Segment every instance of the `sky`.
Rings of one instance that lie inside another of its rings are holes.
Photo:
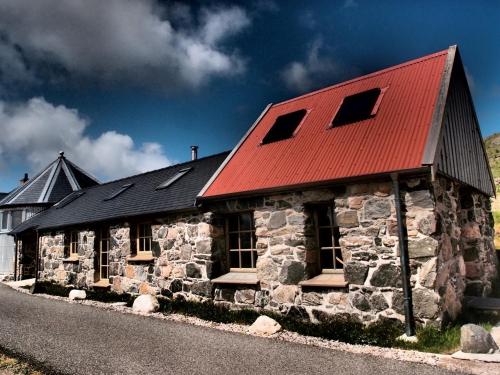
[[[26,171],[31,176],[56,158],[60,149],[72,161],[104,182],[189,160],[191,145],[199,145],[200,157],[232,149],[268,103],[275,103],[298,95],[457,45],[464,62],[483,137],[500,131],[500,28],[498,24],[500,1],[438,1],[279,1],[265,0],[233,2],[220,1],[165,2],[158,0],[0,0],[0,192],[13,190]]]

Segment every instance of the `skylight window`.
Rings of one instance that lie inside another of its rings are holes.
[[[84,192],[76,192],[64,198],[60,201],[55,204],[54,205],[55,208],[58,209],[65,207],[65,206],[74,201],[86,193]]]
[[[299,125],[303,119],[307,112],[304,108],[301,110],[295,111],[278,117],[273,125],[262,141],[262,144],[267,144],[278,141],[284,140],[292,137]]]
[[[368,119],[374,116],[378,109],[382,95],[381,96],[382,91],[379,87],[369,90],[345,97],[332,123],[332,127],[344,125]]]
[[[157,190],[164,189],[170,186],[175,182],[181,178],[191,170],[192,168],[189,167],[189,168],[182,169],[177,172],[176,174],[160,185],[155,189]]]
[[[135,184],[130,183],[132,184],[126,184],[114,192],[106,198],[104,200],[106,201],[111,200],[115,198],[126,191],[127,190]]]

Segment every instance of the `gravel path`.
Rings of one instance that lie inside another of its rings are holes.
[[[46,298],[20,293],[0,283],[0,345],[20,353],[61,372],[73,374],[103,373],[130,374],[144,373],[151,374],[231,374],[235,373],[246,374],[374,374],[382,373],[413,374],[455,374],[460,367],[453,366],[455,371],[413,362],[404,362],[388,358],[389,349],[370,348],[380,352],[376,355],[366,354],[366,347],[349,345],[300,336],[289,332],[281,333],[275,340],[256,337],[228,331],[244,332],[246,327],[238,325],[222,325],[174,315],[161,319],[130,314],[120,314],[111,309],[126,309],[122,307],[97,308],[91,305],[105,305],[96,302],[68,303],[57,298]],[[406,355],[415,359],[427,355],[399,350],[394,358]],[[440,357],[430,355],[429,360],[441,365],[446,364]],[[209,325],[220,329],[211,329],[200,325]],[[336,345],[339,350],[331,350],[330,345]],[[307,343],[313,345],[302,345],[291,341]],[[199,325],[187,324],[179,320]],[[357,348],[359,353],[351,352]]]

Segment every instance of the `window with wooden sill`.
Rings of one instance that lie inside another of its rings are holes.
[[[131,254],[128,258],[129,261],[150,261],[154,260],[152,249],[152,231],[151,224],[147,223],[143,223],[131,226],[130,231]]]
[[[340,231],[336,222],[334,202],[327,204],[315,205],[312,210],[313,214],[314,226],[316,234],[316,242],[318,246],[319,254],[319,266],[321,273],[315,277],[299,283],[304,286],[331,287],[343,287],[347,286],[344,277],[344,264],[340,244]]]
[[[256,266],[257,258],[255,228],[253,217],[253,212],[242,212],[244,213],[233,214],[226,217],[226,243],[230,272],[211,281],[214,283],[227,284],[241,284],[254,285],[258,283],[256,275]]]
[[[64,233],[64,253],[65,259],[63,260],[69,262],[74,261],[78,261],[78,251],[79,239],[79,235],[78,231],[68,231]]]

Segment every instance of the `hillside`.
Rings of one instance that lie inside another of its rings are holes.
[[[493,204],[493,208],[495,220],[496,239],[495,243],[496,243],[497,248],[500,248],[500,133],[495,133],[485,139],[485,143],[487,152],[489,159],[490,164],[495,180],[497,192],[497,197]]]

